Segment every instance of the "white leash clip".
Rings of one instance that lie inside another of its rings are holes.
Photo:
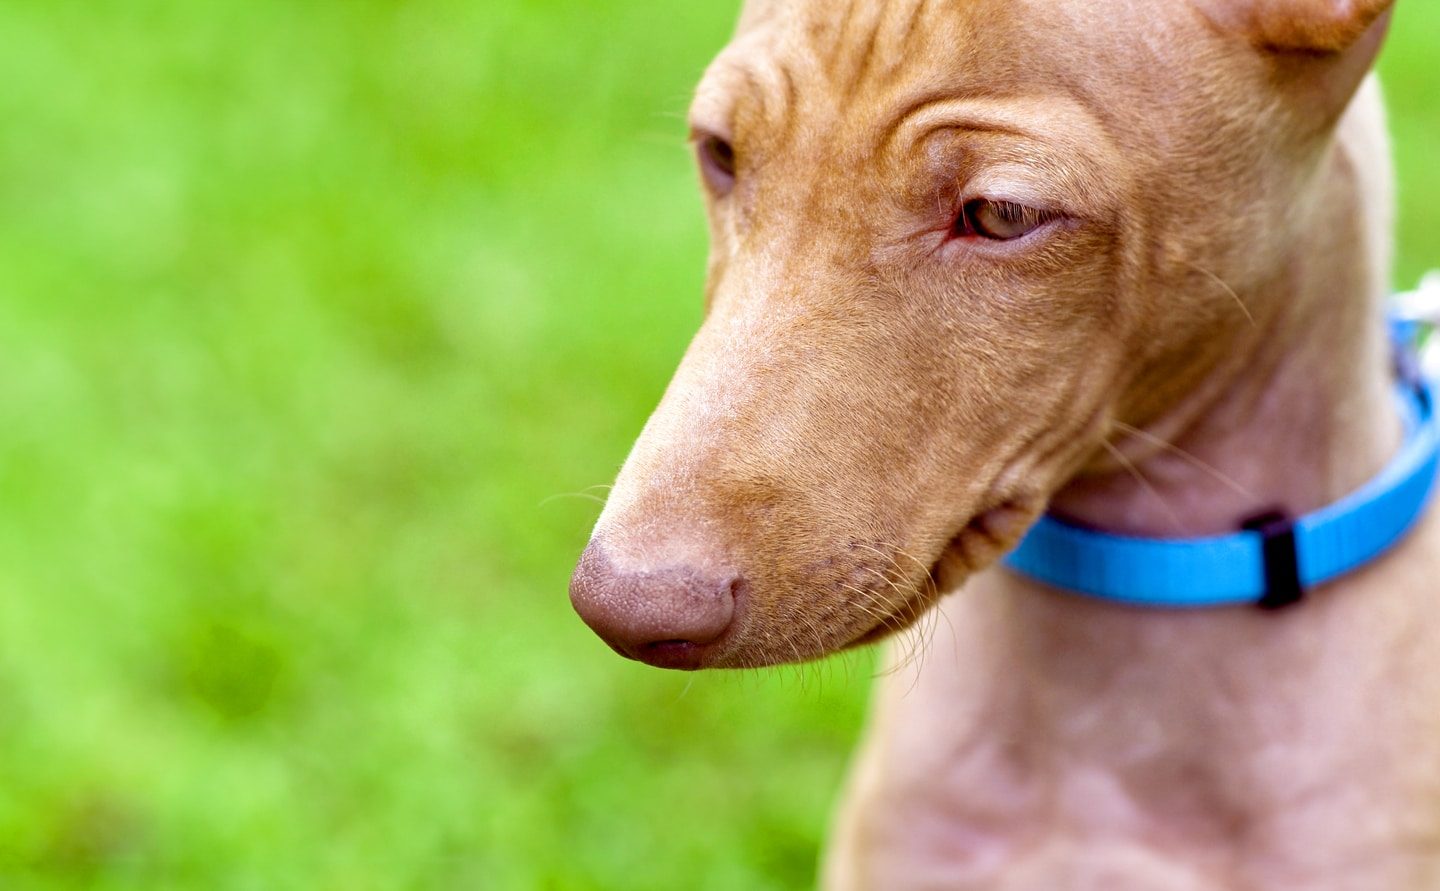
[[[1440,380],[1440,335],[1435,332],[1440,326],[1440,269],[1426,274],[1416,289],[1395,295],[1392,305],[1393,318],[1422,326],[1425,331],[1419,355],[1421,369],[1430,380]]]

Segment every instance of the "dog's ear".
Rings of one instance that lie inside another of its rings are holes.
[[[1376,59],[1390,21],[1394,0],[1193,0],[1216,29],[1245,41],[1274,60],[1277,86],[1287,89],[1309,114],[1328,125],[1342,113]]]
[[[1325,54],[1343,53],[1357,46],[1393,7],[1394,0],[1199,0],[1199,5],[1218,28],[1248,37],[1257,47],[1274,51]]]

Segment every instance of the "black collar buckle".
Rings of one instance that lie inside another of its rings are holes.
[[[1272,510],[1253,517],[1242,525],[1243,530],[1259,533],[1262,537],[1262,551],[1265,580],[1265,594],[1258,603],[1259,608],[1269,611],[1281,610],[1299,603],[1305,598],[1306,592],[1301,582],[1299,560],[1294,523],[1290,516],[1283,511]]]

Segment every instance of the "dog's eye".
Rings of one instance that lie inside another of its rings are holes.
[[[1014,240],[1029,234],[1054,219],[1054,214],[1040,209],[1012,202],[977,199],[966,203],[956,225],[956,235],[962,237],[975,237],[999,241]]]
[[[719,136],[709,135],[700,138],[698,145],[698,152],[701,169],[707,184],[718,195],[725,195],[734,189],[737,169],[736,153],[732,144]]]

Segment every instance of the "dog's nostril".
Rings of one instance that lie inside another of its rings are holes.
[[[734,573],[712,574],[684,566],[640,571],[627,570],[615,564],[602,544],[593,541],[583,554],[570,585],[571,602],[581,617],[602,639],[621,654],[654,665],[671,668],[697,668],[703,660],[706,647],[720,639],[729,630],[735,614],[737,593],[743,589],[743,580]]]

